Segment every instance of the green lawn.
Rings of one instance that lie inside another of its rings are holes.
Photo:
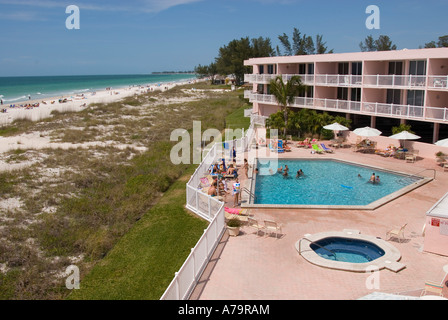
[[[91,270],[82,280],[79,290],[75,290],[67,299],[81,299],[85,300],[100,299],[112,300],[121,299],[138,300],[149,299],[154,300],[160,298],[174,277],[174,273],[178,271],[207,226],[207,222],[188,213],[185,208],[186,190],[185,185],[197,166],[192,164],[183,177],[173,184],[154,207],[138,221],[132,229],[124,236],[119,241],[106,257]]]
[[[250,125],[250,118],[248,117],[244,117],[244,110],[248,108],[248,106],[243,106],[227,116],[226,119],[226,128],[228,129],[232,129],[232,130],[244,128],[244,131],[248,129]],[[235,138],[241,138],[241,136],[239,136]]]

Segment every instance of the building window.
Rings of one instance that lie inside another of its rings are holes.
[[[424,91],[420,90],[408,90],[407,95],[407,103],[408,105],[417,106],[423,106],[424,104]]]
[[[264,74],[264,65],[260,65],[259,68],[259,74]]]
[[[346,88],[338,87],[337,90],[337,99],[340,100],[348,100],[348,88]]]
[[[338,66],[338,74],[343,75],[349,74],[349,63],[339,63]]]
[[[268,70],[268,74],[274,74],[275,73],[274,70],[274,65],[268,65],[267,68]]]
[[[410,75],[426,75],[426,61],[422,60],[418,61],[410,61],[409,72]]]
[[[308,74],[314,74],[314,64],[308,64]]]
[[[387,92],[387,98],[386,103],[391,104],[401,104],[401,90],[393,89],[388,89]]]
[[[307,90],[306,96],[309,98],[313,98],[314,96],[314,87],[312,86],[307,86],[306,92]]]
[[[306,64],[299,64],[299,74],[306,74]]]
[[[361,88],[351,88],[351,101],[361,101]]]
[[[353,62],[352,65],[352,70],[351,74],[354,75],[362,75],[362,62]]]
[[[401,62],[389,62],[389,75],[401,75],[403,74],[402,69],[403,71],[402,65],[403,67],[403,63]]]

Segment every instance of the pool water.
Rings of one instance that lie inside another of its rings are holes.
[[[383,256],[385,253],[381,248],[370,242],[362,240],[345,238],[331,237],[314,242],[310,246],[318,255],[326,259],[337,261],[355,263],[364,263],[373,261]]]
[[[278,166],[289,166],[289,175],[285,177],[274,170],[274,174],[270,174],[270,163],[258,160],[257,166],[259,170],[256,179],[254,204],[293,205],[324,205],[365,206],[413,183],[421,178],[411,177],[353,164],[334,160],[293,160],[278,160]],[[380,177],[380,182],[375,184],[368,182],[373,172]],[[305,174],[296,179],[296,174],[300,168]]]

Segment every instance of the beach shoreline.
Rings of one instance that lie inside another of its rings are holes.
[[[91,92],[73,94],[69,94],[41,99],[33,99],[7,104],[0,105],[0,127],[10,125],[16,120],[25,119],[33,121],[38,121],[50,117],[52,112],[55,110],[62,112],[73,112],[80,111],[94,103],[110,103],[115,102],[127,97],[144,94],[156,91],[166,91],[176,86],[196,83],[203,80],[199,79],[185,79],[185,80],[147,84],[143,85],[133,85],[125,87],[113,88],[107,88]]]

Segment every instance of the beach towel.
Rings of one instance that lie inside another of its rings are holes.
[[[246,209],[232,208],[225,207],[225,212],[229,213],[230,214],[234,214],[238,215],[247,214],[247,210]]]
[[[202,177],[204,178],[200,178],[201,185],[202,189],[204,187],[209,187],[210,185],[209,179],[206,177]]]

